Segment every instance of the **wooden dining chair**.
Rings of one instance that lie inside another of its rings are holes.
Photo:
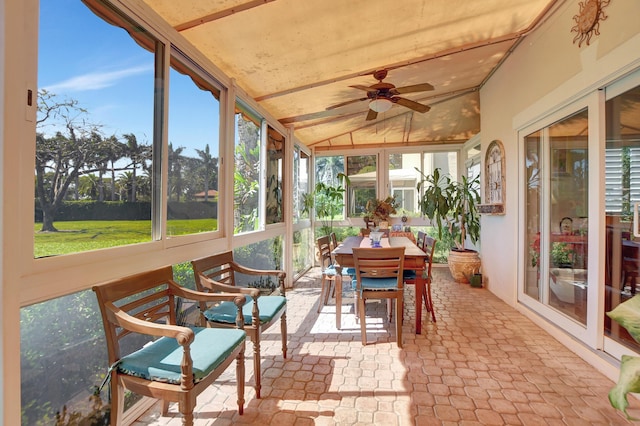
[[[425,236],[423,244],[423,250],[428,255],[427,263],[428,261],[425,279],[426,285],[425,291],[423,291],[423,297],[427,311],[431,313],[431,315],[433,322],[436,322],[436,318],[434,309],[431,289],[432,285],[432,268],[435,249],[436,244],[437,240],[429,236]]]
[[[416,241],[416,245],[421,249],[424,251],[424,241],[427,235],[424,231],[418,231]]]
[[[338,245],[337,237],[335,232],[331,232],[329,235],[330,241],[330,247],[331,251],[333,251]],[[335,263],[335,259],[332,252],[332,254],[331,255],[332,263],[336,264]]]
[[[283,358],[287,358],[287,346],[286,303],[284,282],[286,275],[284,271],[276,270],[264,270],[249,268],[236,263],[233,259],[233,251],[228,251],[218,254],[205,257],[191,261],[197,290],[207,292],[224,292],[244,294],[248,296],[247,301],[243,308],[245,321],[244,329],[253,343],[254,351],[253,355],[256,397],[261,398],[261,334],[280,319]],[[235,326],[229,314],[231,307],[227,302],[214,305],[200,304],[201,314],[210,326],[226,328]],[[279,284],[279,295],[260,295],[259,289],[240,287],[236,285],[236,273],[258,277],[270,276],[275,278]]]
[[[328,302],[329,295],[331,292],[333,283],[335,283],[337,272],[331,255],[330,238],[329,236],[323,236],[316,239],[316,242],[321,270],[321,289],[317,312],[320,313],[322,309]]]
[[[405,247],[373,248],[353,248],[355,276],[355,290],[357,297],[363,346],[367,344],[366,329],[366,299],[388,299],[395,300],[395,316],[397,343],[398,347],[402,348],[402,325],[404,304],[403,303],[404,290],[403,285],[403,275]],[[391,318],[391,307],[389,303],[389,318]]]
[[[182,287],[173,281],[172,266],[162,268],[111,281],[94,287],[101,313],[107,344],[111,401],[110,425],[121,425],[124,405],[124,390],[163,401],[163,415],[167,414],[169,402],[178,402],[183,425],[192,426],[194,421],[193,411],[196,404],[196,397],[217,379],[233,361],[237,360],[236,373],[238,412],[243,415],[245,370],[244,357],[246,332],[242,329],[244,322],[242,307],[245,302],[245,295],[224,293],[214,295],[193,291]],[[176,322],[176,301],[177,297],[191,300],[230,304],[234,327],[227,329],[178,326]]]

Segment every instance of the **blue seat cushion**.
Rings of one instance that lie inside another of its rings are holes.
[[[403,280],[415,280],[417,276],[415,270],[404,270],[403,273]]]
[[[183,347],[178,344],[176,339],[163,337],[143,348],[120,359],[116,367],[120,373],[143,378],[149,380],[176,384],[180,384],[181,370],[181,364],[183,357]],[[235,348],[244,343],[246,334],[243,330],[235,329],[192,327],[196,337],[190,346],[193,365],[194,382],[198,383],[223,362]]]
[[[337,272],[335,266],[336,265],[330,265],[328,266],[322,270],[322,274],[324,275],[331,276],[331,277],[335,276]]]
[[[282,296],[262,296],[258,298],[259,319],[261,324],[271,321],[286,305],[286,298]],[[229,324],[235,324],[237,313],[235,304],[229,301],[225,301],[206,310],[203,314],[208,321]],[[243,307],[243,313],[245,320],[245,325],[252,325],[252,319],[253,299],[247,295],[247,301]]]
[[[381,278],[369,278],[365,277],[361,279],[361,286],[362,290],[381,290],[398,289],[397,280],[395,277]],[[353,278],[352,283],[352,289],[355,290],[357,289],[357,280]]]
[[[335,265],[329,265],[329,266],[324,269],[323,269],[322,273],[328,276],[334,276],[338,273],[337,272]],[[351,267],[347,267],[349,268],[343,268],[342,271],[342,275],[348,275],[352,277],[352,278],[355,277],[355,269]]]

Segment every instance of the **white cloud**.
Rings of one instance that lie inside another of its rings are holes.
[[[148,72],[152,70],[152,66],[140,66],[116,71],[100,73],[91,73],[74,77],[58,83],[45,87],[46,90],[52,93],[58,93],[70,91],[76,91],[74,92],[84,91],[97,90],[106,88],[115,85],[118,81],[129,77]]]

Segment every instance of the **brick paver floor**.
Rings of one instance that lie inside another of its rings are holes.
[[[196,425],[373,425],[609,425],[632,424],[610,406],[607,395],[613,383],[539,327],[485,289],[476,289],[452,281],[447,268],[435,268],[433,292],[437,323],[431,322],[427,313],[423,312],[423,333],[414,335],[413,287],[409,286],[405,294],[404,348],[397,349],[393,324],[385,321],[386,304],[372,301],[367,306],[367,331],[369,345],[362,347],[359,325],[355,320],[351,295],[345,293],[342,330],[335,328],[335,306],[332,302],[317,313],[320,288],[318,270],[312,270],[288,292],[289,355],[285,361],[282,357],[278,324],[262,335],[262,399],[256,399],[253,387],[252,344],[247,342],[247,379],[244,415],[238,416],[235,393],[234,366],[230,367],[216,383],[197,398]],[[155,404],[134,425],[181,425],[181,418],[174,403],[167,417],[160,416],[160,404]],[[632,408],[640,407],[638,401],[631,399]]]

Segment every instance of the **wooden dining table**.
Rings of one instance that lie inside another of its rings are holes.
[[[404,270],[414,270],[416,274],[415,285],[415,311],[416,315],[415,334],[421,334],[422,301],[426,283],[424,275],[427,263],[427,254],[420,249],[413,241],[406,237],[390,237],[382,239],[381,246],[396,247],[405,247],[405,251]],[[336,287],[336,328],[341,329],[342,285],[342,268],[354,268],[353,247],[371,247],[371,241],[369,237],[357,236],[352,236],[347,238],[332,251],[336,262],[336,274],[337,278],[335,283]]]

